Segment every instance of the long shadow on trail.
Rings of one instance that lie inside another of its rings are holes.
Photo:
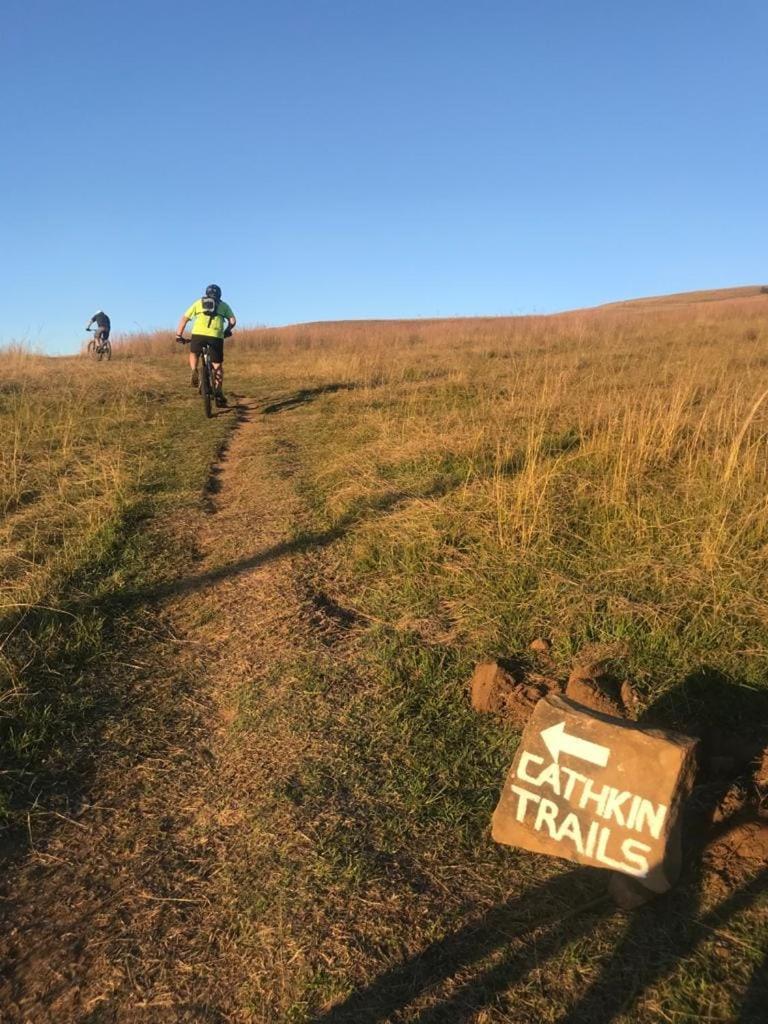
[[[92,783],[99,759],[104,755],[102,731],[107,722],[130,719],[142,703],[130,668],[116,672],[114,667],[135,661],[135,648],[166,636],[158,603],[166,596],[199,590],[223,578],[239,574],[283,556],[331,543],[366,515],[382,513],[409,499],[444,493],[457,483],[443,477],[421,493],[388,492],[350,513],[329,530],[304,533],[233,563],[196,576],[158,582],[146,587],[112,589],[125,554],[155,519],[159,520],[163,485],[152,482],[123,513],[112,540],[97,563],[89,563],[58,583],[55,591],[44,604],[0,615],[4,665],[17,666],[22,685],[12,687],[0,714],[0,807],[5,799],[14,812],[51,806],[69,813],[79,805]],[[26,827],[6,824],[0,816],[0,865],[23,857],[29,845]],[[218,470],[235,431],[230,432],[217,451],[202,497],[208,503],[219,488]],[[24,739],[30,723],[41,728],[50,720],[50,736],[17,752],[18,738]],[[238,403],[221,413],[236,419],[236,429],[258,409],[235,396]],[[313,392],[340,390],[343,385],[330,385]],[[51,818],[46,834],[56,831],[56,819]],[[133,633],[133,628],[141,629],[140,640]]]
[[[598,896],[605,886],[592,869],[573,869],[491,910],[349,996],[344,1002],[313,1018],[311,1024],[380,1024],[392,1020],[409,1020],[416,1024],[458,1024],[476,1019],[481,1009],[503,1009],[507,999],[514,1000],[514,985],[551,983],[539,973],[546,963],[594,934],[600,922],[620,914],[606,898]],[[699,914],[698,880],[632,913],[620,941],[604,954],[597,977],[558,1020],[558,1024],[606,1024],[631,1008],[651,986],[670,976],[678,965],[695,955],[714,933],[756,902],[768,884],[768,868],[764,868],[711,910]],[[757,965],[737,1017],[739,1024],[763,1024],[768,981]],[[416,1001],[428,1005],[407,1015],[408,1005]],[[562,904],[560,914],[551,914],[552,901]],[[481,962],[492,956],[495,962],[485,968]],[[591,889],[593,898],[585,902],[584,895]],[[448,993],[441,997],[441,991],[449,981]],[[540,911],[550,910],[549,920]]]
[[[310,388],[300,389],[291,396],[272,403],[264,407],[262,412],[268,415],[277,413],[309,403],[322,395],[335,393],[341,390],[351,390],[358,385],[351,382],[331,383]]]
[[[650,988],[671,978],[679,967],[690,966],[694,1001],[704,978],[712,994],[719,984],[730,990],[733,967],[720,955],[714,955],[706,967],[691,964],[713,938],[739,949],[742,995],[733,1024],[763,1024],[768,985],[767,963],[744,962],[744,941],[724,928],[764,899],[768,886],[768,866],[754,862],[716,905],[703,897],[708,878],[701,865],[705,845],[730,831],[740,820],[740,811],[713,828],[710,814],[729,783],[703,779],[692,797],[686,823],[686,871],[680,884],[670,893],[625,916],[605,895],[605,873],[591,868],[571,869],[494,907],[348,996],[343,1002],[311,1019],[313,1024],[376,1024],[406,1020],[414,1024],[459,1024],[477,1019],[482,1010],[512,1011],[516,989],[558,985],[556,958],[567,958],[571,947],[577,960],[584,957],[584,941],[592,938],[594,979],[570,1001],[559,988],[556,999],[567,1006],[557,1024],[606,1024],[633,1010]],[[687,722],[718,722],[718,731],[740,728],[746,755],[768,735],[768,694],[737,684],[705,666],[668,691],[644,716],[649,725],[681,728]],[[619,939],[599,939],[598,926],[627,920]],[[514,1020],[525,1019],[518,1004]],[[540,973],[549,962],[552,971]]]
[[[345,1001],[313,1019],[313,1024],[373,1024],[387,1021],[417,998],[427,997],[443,983],[458,973],[466,971],[516,940],[528,941],[536,932],[536,947],[540,959],[544,947],[552,954],[566,941],[589,930],[607,903],[597,872],[580,868],[548,880],[515,898],[493,907],[452,934],[432,944],[415,957],[387,971],[369,985],[349,996]],[[457,1021],[466,1019],[487,1003],[491,986],[499,987],[502,974],[504,988],[526,973],[529,965],[526,959],[506,962],[480,974],[453,997],[443,1002],[436,1002],[418,1019]],[[548,931],[542,946],[541,929]],[[560,926],[570,920],[567,933]]]
[[[149,589],[125,590],[114,593],[104,600],[109,610],[122,610],[135,605],[161,600],[170,596],[188,594],[205,588],[224,579],[235,577],[283,557],[314,549],[321,549],[340,539],[354,526],[372,516],[384,515],[409,502],[416,500],[426,500],[444,495],[460,485],[461,481],[442,477],[426,488],[406,491],[400,490],[389,491],[359,506],[342,517],[333,527],[319,531],[308,531],[239,560],[197,575],[174,580]]]

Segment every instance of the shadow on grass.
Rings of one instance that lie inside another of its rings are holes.
[[[489,1003],[494,985],[498,987],[503,973],[503,987],[507,987],[523,976],[532,964],[522,957],[479,971],[448,998],[441,1001],[435,992],[441,984],[472,969],[513,942],[525,942],[536,932],[539,955],[543,952],[540,942],[542,929],[548,931],[552,953],[568,939],[587,932],[602,915],[608,899],[602,893],[597,871],[579,868],[551,879],[502,904],[493,907],[455,932],[430,945],[418,955],[387,971],[366,987],[352,994],[342,1003],[312,1019],[314,1024],[368,1024],[387,1021],[415,1000],[431,997],[431,1006],[415,1019],[457,1021],[467,1019]],[[568,931],[558,927],[569,920]]]
[[[322,395],[334,393],[343,390],[352,390],[356,385],[351,382],[336,382],[310,388],[300,389],[288,397],[269,404],[263,408],[262,413],[269,415],[279,413],[311,402]]]
[[[423,950],[420,954],[389,970],[333,1008],[312,1018],[312,1024],[376,1024],[394,1020],[408,1020],[416,1024],[457,1024],[476,1020],[480,1011],[512,1009],[516,987],[532,984],[539,995],[559,979],[554,966],[552,974],[542,973],[549,961],[593,936],[600,922],[621,914],[600,892],[605,887],[596,870],[584,868],[570,871],[486,912],[483,916]],[[652,986],[670,977],[678,966],[693,958],[713,936],[713,931],[727,926],[738,914],[750,908],[767,887],[768,868],[764,868],[712,909],[700,914],[698,879],[632,913],[618,943],[601,953],[595,978],[558,1019],[558,1024],[606,1024],[632,1008]],[[754,969],[737,1018],[740,1024],[763,1024],[768,981],[760,965]],[[561,903],[560,913],[552,915],[552,903]],[[558,987],[557,1001],[563,1003],[563,989]],[[591,890],[593,898],[585,902],[584,895]],[[525,1019],[517,1008],[515,1019]],[[725,975],[728,967],[720,960]]]
[[[134,590],[126,589],[112,594],[105,598],[105,604],[111,612],[125,610],[130,607],[158,601],[172,596],[193,593],[225,579],[239,576],[283,557],[323,548],[341,539],[355,526],[369,519],[388,514],[413,501],[421,501],[444,496],[463,483],[463,477],[441,475],[426,487],[406,490],[391,490],[359,504],[339,519],[335,525],[325,530],[301,532],[296,536],[236,561],[196,575],[170,581],[151,588]]]
[[[18,816],[28,809],[67,808],[76,805],[91,779],[99,751],[97,746],[103,724],[127,715],[134,699],[129,673],[114,670],[114,663],[128,657],[127,623],[107,614],[97,601],[63,600],[61,595],[89,592],[121,566],[124,556],[152,518],[149,500],[139,497],[110,528],[110,539],[91,563],[64,579],[47,600],[52,604],[32,605],[0,618],[1,657],[0,693],[3,697],[0,725],[0,808],[8,814],[5,821],[0,813],[0,859],[20,854],[28,845],[28,826],[18,826]],[[141,620],[154,625],[150,612],[142,610]],[[105,682],[103,665],[112,666]]]
[[[768,689],[759,690],[744,683],[734,685],[734,681],[719,670],[704,665],[687,676],[678,684],[665,692],[648,708],[641,718],[643,724],[660,727],[699,737],[702,742],[702,761],[705,765],[713,759],[718,759],[723,768],[723,774],[732,777],[745,770],[753,759],[768,745]]]

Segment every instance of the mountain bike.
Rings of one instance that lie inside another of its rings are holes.
[[[110,361],[112,352],[111,344],[108,338],[103,340],[96,337],[89,338],[87,346],[87,354],[93,358],[99,361],[105,358]],[[96,328],[86,328],[90,333],[95,333],[100,329]]]
[[[203,342],[198,361],[199,392],[202,396],[206,417],[211,419],[213,414],[212,408],[215,394],[215,387],[212,354],[211,346]],[[181,344],[188,344],[190,339],[186,338],[176,338]]]

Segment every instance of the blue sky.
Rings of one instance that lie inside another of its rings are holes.
[[[766,110],[768,6],[763,0],[648,0],[643,4],[600,0],[355,0],[183,0],[3,0],[1,77],[3,144],[0,154],[0,272],[7,307],[0,322],[0,342],[24,338],[50,352],[75,350],[91,312],[104,307],[117,331],[169,327],[210,282],[218,282],[242,323],[279,323],[340,318],[543,312],[668,291],[764,282],[766,270],[768,127]]]

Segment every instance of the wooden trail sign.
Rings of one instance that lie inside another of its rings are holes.
[[[634,876],[652,891],[663,892],[676,882],[680,868],[680,811],[693,782],[696,740],[673,733],[650,729],[594,711],[564,697],[549,695],[538,703],[524,731],[493,818],[492,834],[495,841]]]

